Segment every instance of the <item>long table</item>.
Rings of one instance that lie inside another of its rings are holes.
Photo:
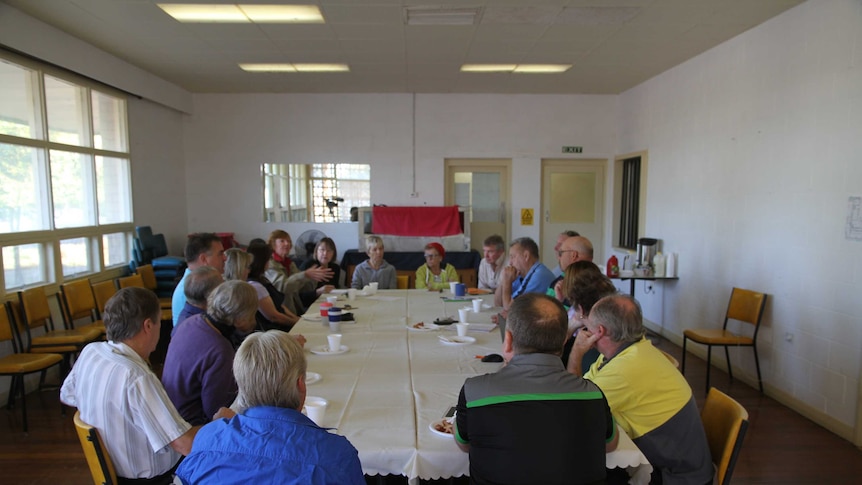
[[[319,355],[307,352],[308,371],[320,374],[321,380],[308,386],[307,395],[327,398],[328,405],[322,425],[348,438],[358,450],[364,473],[368,475],[404,475],[414,484],[419,480],[455,477],[469,474],[468,454],[461,451],[451,437],[441,436],[431,431],[429,424],[439,419],[455,403],[465,378],[497,371],[503,364],[482,362],[475,356],[501,352],[501,337],[498,330],[468,333],[477,340],[473,344],[461,346],[445,346],[437,336],[455,336],[455,326],[442,327],[435,331],[415,331],[408,327],[420,321],[429,323],[445,315],[457,317],[457,309],[470,303],[445,301],[453,295],[422,290],[387,290],[346,303],[352,305],[356,323],[341,323],[342,344],[350,348],[346,353],[335,355]],[[608,455],[608,466],[628,468],[634,483],[647,483],[652,468],[634,444],[622,433],[618,450]],[[326,346],[330,326],[319,317],[319,305],[315,304],[293,330],[307,337],[306,349],[311,350]],[[472,323],[489,323],[495,310],[488,307],[479,314],[470,313]],[[493,304],[493,295],[484,296],[486,304]]]

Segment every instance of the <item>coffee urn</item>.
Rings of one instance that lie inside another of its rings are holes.
[[[657,251],[658,239],[645,237],[638,239],[637,248],[637,265],[642,266],[651,266],[654,257]]]

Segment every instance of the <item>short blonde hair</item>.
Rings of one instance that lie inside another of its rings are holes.
[[[244,270],[249,269],[254,259],[254,256],[239,248],[232,248],[225,251],[226,260],[224,266],[224,280],[239,280],[241,277]]]
[[[279,330],[271,330],[266,332],[259,332],[249,335],[236,352],[233,364],[233,372],[238,388],[238,396],[236,402],[240,413],[251,407],[264,406],[272,406],[299,410],[302,403],[302,396],[297,385],[299,378],[305,375],[307,366],[302,346],[290,335]]]
[[[376,247],[380,247],[383,248],[384,246],[383,239],[378,236],[372,235],[366,237],[366,250]]]

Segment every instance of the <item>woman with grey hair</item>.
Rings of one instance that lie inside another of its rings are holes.
[[[226,258],[224,276],[226,280],[235,280],[246,281],[255,289],[258,299],[258,321],[261,330],[272,329],[277,329],[285,331],[290,331],[300,318],[282,304],[276,304],[266,287],[259,282],[249,278],[250,272],[255,259],[254,255],[237,248],[232,248],[225,252]]]
[[[185,483],[299,483],[315,485],[361,485],[365,483],[357,451],[345,437],[327,432],[301,413],[306,395],[305,373],[306,361],[302,348],[288,335],[282,332],[270,331],[250,335],[238,349],[233,365],[239,391],[236,406],[241,410],[239,414],[223,411],[230,418],[216,420],[201,429],[196,436],[192,451],[177,470],[177,476]]]
[[[368,236],[366,239],[366,252],[369,258],[356,266],[353,273],[351,286],[352,288],[361,289],[366,285],[372,282],[378,282],[378,289],[397,289],[397,275],[395,267],[391,265],[383,259],[384,251],[383,240],[378,236]]]
[[[256,325],[255,316],[258,305],[257,293],[250,284],[240,281],[227,281],[212,291],[207,299],[207,311],[191,317],[178,327],[169,345],[161,380],[169,397],[183,418],[194,426],[207,423],[219,408],[230,404],[236,396],[237,388],[231,368],[235,351],[234,342],[253,331]]]

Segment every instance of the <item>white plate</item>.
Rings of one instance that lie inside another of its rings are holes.
[[[462,337],[458,336],[448,336],[450,337],[438,336],[440,342],[445,345],[456,346],[460,346],[469,345],[475,343],[476,339],[472,337],[466,336]]]
[[[315,383],[319,382],[322,378],[322,377],[319,373],[311,372],[306,372],[306,385],[314,384]]]
[[[344,295],[348,293],[348,289],[334,289],[330,291],[330,294],[335,295]]]
[[[436,429],[435,426],[453,418],[445,418],[433,421],[429,424],[429,428],[433,433],[443,437],[452,438],[453,434],[443,432]]]
[[[423,327],[417,328],[412,325],[405,326],[407,329],[412,331],[419,332],[425,332],[438,330],[440,327],[432,323],[427,323],[423,322]]]
[[[309,350],[314,354],[319,355],[336,355],[345,353],[349,351],[349,347],[345,345],[341,345],[339,350],[333,351],[329,350],[328,345],[320,345]]]
[[[318,314],[309,314],[307,313],[302,316],[303,319],[314,322],[318,322],[322,321],[322,316]]]

